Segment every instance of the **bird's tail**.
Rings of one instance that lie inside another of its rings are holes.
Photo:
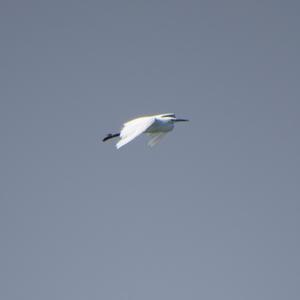
[[[120,133],[113,134],[109,133],[111,134],[106,134],[108,135],[101,140],[104,142],[113,138],[121,136],[120,135]]]

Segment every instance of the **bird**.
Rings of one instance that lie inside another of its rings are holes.
[[[116,138],[120,138],[116,145],[117,150],[122,147],[140,135],[144,133],[150,136],[150,141],[149,139],[148,145],[151,147],[155,146],[167,133],[173,130],[175,123],[180,122],[185,122],[190,120],[185,119],[177,118],[174,113],[163,113],[165,114],[151,115],[143,116],[130,120],[124,124],[120,132],[114,134],[110,133],[105,136],[102,140],[104,142]]]

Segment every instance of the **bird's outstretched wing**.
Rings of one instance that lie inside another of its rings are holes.
[[[120,141],[115,145],[118,149],[131,141],[138,136],[146,131],[155,121],[155,117],[140,117],[142,118],[135,119],[128,122],[124,124],[122,129],[120,133]]]
[[[151,139],[149,140],[148,145],[148,146],[153,147],[160,142],[163,137],[168,133],[165,132],[162,132],[158,133],[150,133],[149,135]]]

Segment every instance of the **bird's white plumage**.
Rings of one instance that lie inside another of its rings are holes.
[[[149,135],[151,139],[149,140],[148,145],[151,147],[153,147],[160,142],[160,140],[168,133],[166,132],[162,132],[160,133],[151,133],[147,134]]]
[[[140,117],[129,121],[125,123],[122,128],[120,133],[114,134],[109,134],[102,140],[105,141],[116,137],[120,137],[120,139],[116,146],[118,149],[125,145],[143,133],[147,133],[150,137],[150,142],[149,140],[148,145],[152,147],[158,143],[169,131],[173,130],[175,122],[184,121],[188,121],[184,119],[177,119],[174,113],[166,113],[168,114],[163,114],[147,116]]]
[[[153,117],[142,117],[129,121],[124,124],[122,129],[120,133],[120,136],[121,140],[115,145],[118,149],[131,141],[139,135],[145,132],[155,121],[155,117],[151,116]]]

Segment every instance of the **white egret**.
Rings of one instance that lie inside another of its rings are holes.
[[[175,122],[181,122],[189,120],[176,118],[175,113],[168,113],[164,114],[155,115],[147,116],[143,116],[129,121],[124,124],[122,129],[120,133],[112,134],[108,134],[102,141],[104,142],[111,139],[116,138],[121,138],[116,145],[118,149],[125,145],[143,133],[145,133],[150,136],[150,141],[149,139],[148,145],[152,147],[158,143],[169,131],[173,130]]]

